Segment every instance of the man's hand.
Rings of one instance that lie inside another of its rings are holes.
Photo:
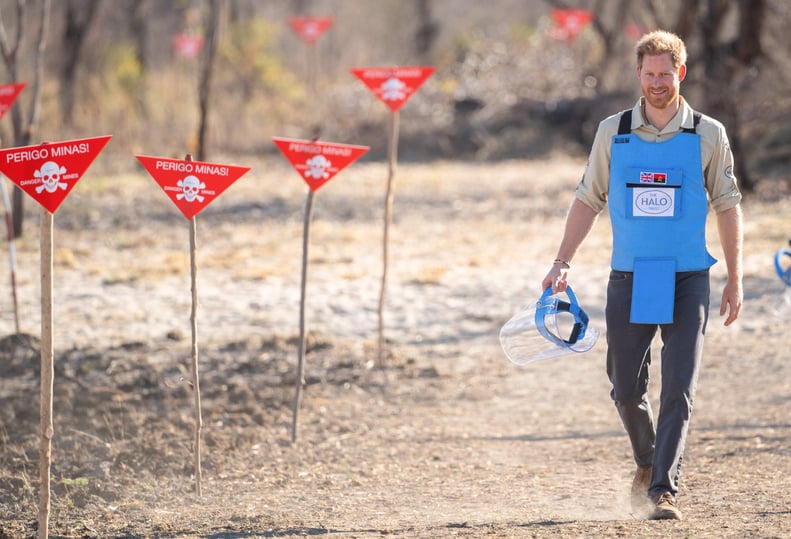
[[[720,316],[728,315],[724,322],[724,326],[728,326],[732,323],[739,317],[743,299],[743,292],[741,282],[729,282],[726,285],[723,290],[720,312]]]
[[[717,222],[720,240],[724,252],[727,269],[728,280],[723,291],[720,315],[729,314],[723,325],[728,326],[739,317],[743,299],[742,274],[743,228],[741,207],[738,205],[721,212],[717,213]]]
[[[564,292],[568,285],[568,276],[569,268],[559,264],[555,263],[550,270],[542,282],[542,291],[549,287],[552,288],[553,293]]]

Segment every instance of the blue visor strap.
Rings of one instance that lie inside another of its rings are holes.
[[[784,257],[791,259],[791,250],[787,249],[781,249],[776,253],[774,261],[776,270],[778,276],[786,285],[791,286],[791,263],[784,269],[781,261]]]
[[[584,337],[589,321],[587,314],[580,308],[575,294],[570,286],[567,286],[566,293],[570,301],[568,302],[552,297],[552,288],[548,287],[543,293],[536,306],[535,321],[536,328],[543,337],[559,346],[572,345]],[[548,314],[554,314],[558,312],[569,312],[574,318],[575,322],[572,328],[569,338],[565,339],[552,333],[546,326],[545,319]]]

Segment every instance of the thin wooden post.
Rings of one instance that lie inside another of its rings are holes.
[[[306,348],[305,312],[306,296],[306,290],[308,259],[309,235],[309,230],[311,219],[313,206],[314,192],[309,190],[306,199],[303,232],[303,245],[300,306],[298,357],[297,370],[295,378],[295,396],[293,406],[292,435],[291,439],[292,443],[296,442],[298,417],[304,383],[304,359]]]
[[[385,343],[384,330],[384,307],[388,272],[389,250],[389,237],[391,224],[397,162],[399,122],[399,111],[394,111],[391,115],[389,138],[388,176],[385,203],[385,208],[383,242],[383,266],[378,307],[378,365],[383,366],[383,360]]]
[[[197,267],[197,217],[191,217],[190,222],[190,265],[192,301],[190,318],[192,339],[192,380],[195,412],[194,435],[194,455],[195,485],[197,497],[202,497],[201,443],[202,425],[201,399],[199,377],[199,363],[197,310],[198,306]],[[186,161],[192,161],[192,157],[189,153],[185,158]]]
[[[190,257],[192,304],[190,321],[192,332],[192,366],[195,419],[194,435],[195,441],[195,470],[196,492],[198,497],[202,497],[202,489],[201,482],[202,478],[201,465],[201,436],[203,423],[202,419],[198,356],[198,336],[197,313],[198,303],[197,280],[197,263],[196,259],[197,249],[197,229],[196,216],[190,220]]]
[[[53,416],[54,356],[53,303],[53,215],[42,208],[40,232],[41,300],[41,361],[40,384],[40,448],[39,452],[40,492],[38,519],[38,539],[47,539],[49,531],[50,497],[50,479],[52,440],[54,435]]]
[[[318,96],[318,48],[315,41],[307,44],[306,50],[307,54],[307,84],[310,97],[314,106],[319,105]]]

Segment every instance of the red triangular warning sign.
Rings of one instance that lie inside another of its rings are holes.
[[[136,155],[139,161],[187,219],[191,219],[206,207],[239,178],[249,171],[250,167],[243,167],[186,160],[182,160]]]
[[[363,81],[370,90],[394,112],[398,111],[421,85],[435,72],[436,67],[371,67],[367,68],[354,68],[349,71]]]
[[[290,17],[289,24],[294,32],[304,41],[308,43],[315,43],[321,35],[333,25],[333,17]]]
[[[47,210],[53,214],[107,143],[112,136],[102,136],[93,138],[43,144],[35,146],[12,148],[0,150],[0,171]]]
[[[549,35],[554,39],[571,42],[575,40],[588,24],[594,19],[594,15],[592,11],[581,9],[551,9],[551,15],[555,22],[556,26],[550,30]]]
[[[5,115],[8,110],[12,107],[18,96],[25,87],[27,83],[12,83],[0,85],[0,120]]]
[[[369,150],[369,146],[363,146],[273,137],[274,142],[282,153],[302,177],[309,187],[311,191],[315,191],[342,170],[362,156]]]
[[[171,45],[174,52],[179,58],[190,60],[197,58],[203,47],[203,37],[201,36],[188,33],[181,33],[173,36],[171,40]]]

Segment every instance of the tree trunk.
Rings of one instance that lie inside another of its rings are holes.
[[[73,118],[73,112],[75,97],[75,83],[77,70],[81,59],[82,46],[97,12],[99,0],[88,0],[88,2],[78,2],[86,8],[81,11],[76,4],[76,0],[67,0],[66,5],[66,20],[63,37],[63,50],[65,54],[64,62],[61,71],[61,87],[60,96],[62,117],[66,125],[71,125]]]
[[[728,135],[735,162],[735,172],[743,191],[748,192],[755,190],[755,181],[746,166],[746,154],[742,143],[741,130],[741,121],[735,85],[745,70],[762,52],[760,39],[764,17],[765,0],[740,0],[736,2],[729,0],[709,0],[707,4],[708,9],[701,21],[702,46],[703,54],[701,61],[705,68],[704,90],[706,111],[725,125]],[[720,37],[728,11],[735,5],[739,8],[739,32],[734,41],[722,43]]]
[[[766,9],[766,0],[739,0],[739,32],[736,44],[736,57],[741,64],[748,65],[763,55],[761,39]]]
[[[148,39],[148,30],[147,19],[150,15],[150,8],[148,0],[135,0],[130,19],[130,30],[132,34],[135,45],[135,49],[136,59],[139,65],[142,74],[146,73],[148,66],[148,57],[146,49],[146,43]]]
[[[135,48],[135,58],[139,67],[140,77],[139,89],[135,94],[135,100],[141,115],[146,119],[148,116],[148,93],[147,76],[149,59],[146,44],[149,38],[148,25],[148,20],[151,15],[151,8],[149,0],[134,0],[129,19],[129,23],[130,31]]]
[[[204,61],[202,69],[199,91],[200,111],[200,121],[198,137],[197,156],[198,161],[205,161],[207,157],[206,142],[208,127],[208,120],[211,97],[211,83],[219,39],[219,31],[220,19],[224,0],[209,0],[209,19],[206,26],[204,56]]]
[[[684,40],[686,41],[693,32],[699,9],[699,0],[689,0],[682,2],[678,19],[675,25],[675,33]]]
[[[439,30],[439,26],[432,16],[432,0],[417,0],[418,22],[418,27],[415,34],[415,49],[419,57],[425,58],[431,50],[436,40]]]

